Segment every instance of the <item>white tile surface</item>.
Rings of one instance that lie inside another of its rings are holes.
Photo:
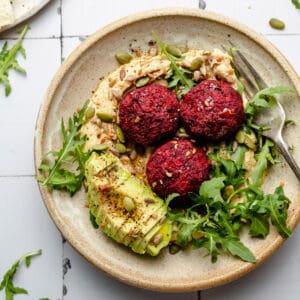
[[[281,0],[266,0],[262,1],[252,0],[246,0],[242,1],[238,0],[229,0],[225,1],[215,0],[206,0],[207,5],[206,9],[217,12],[235,19],[249,26],[259,32],[266,34],[268,33],[273,34],[283,33],[284,34],[291,34],[300,33],[300,10],[296,10],[291,1]],[[284,31],[279,31],[272,28],[268,25],[269,20],[274,17],[285,21],[286,27]]]
[[[67,242],[64,246],[64,258],[69,258],[71,267],[65,275],[64,283],[66,287],[67,294],[65,295],[64,300],[84,299],[95,300],[99,299],[120,300],[141,300],[139,299],[148,300],[152,299],[169,300],[197,300],[198,296],[196,292],[192,293],[182,293],[176,294],[152,292],[128,286],[109,277],[102,272],[93,267],[74,251]]]
[[[1,163],[0,164],[0,175],[25,175],[34,174],[33,157],[33,142],[34,130],[37,114],[47,88],[53,76],[60,64],[60,41],[57,39],[47,39],[35,40],[25,40],[24,44],[27,54],[26,61],[21,56],[19,60],[20,65],[28,71],[26,77],[12,70],[9,77],[12,85],[12,91],[10,96],[6,98],[4,94],[3,84],[0,85],[0,136],[1,144],[6,146],[0,148]]]
[[[60,22],[60,0],[50,0],[52,1],[48,4],[34,16],[24,22],[25,23],[30,25],[31,29],[27,33],[26,37],[42,38],[49,37],[59,37],[61,33]],[[14,37],[15,39],[18,35],[15,28],[8,31],[0,35],[1,38],[9,38]],[[16,27],[18,28],[22,27],[22,23]]]
[[[16,276],[15,284],[28,289],[29,296],[21,296],[15,297],[19,300],[26,299],[38,299],[44,297],[48,297],[53,300],[61,297],[61,248],[61,236],[50,218],[39,193],[35,180],[31,177],[17,178],[0,178],[0,184],[1,198],[0,203],[1,221],[0,238],[1,242],[0,247],[0,255],[1,259],[0,270],[0,281],[2,280],[2,276],[11,266],[16,260],[24,254],[41,248],[44,252],[41,256],[33,258],[31,266],[27,269],[23,264]],[[0,299],[4,299],[4,296],[0,294]]]
[[[300,226],[298,228],[290,239],[266,262],[264,264],[254,271],[242,278],[224,286],[201,292],[201,300],[264,300],[280,300],[284,299],[291,300],[299,300],[300,290],[299,280],[300,276]]]
[[[109,23],[127,15],[146,10],[151,9],[165,7],[183,7],[181,6],[196,8],[198,7],[198,0],[168,0],[160,1],[162,0],[140,1],[133,0],[121,1],[108,1],[86,0],[85,1],[79,0],[62,1],[63,31],[63,36],[85,35],[89,35]]]

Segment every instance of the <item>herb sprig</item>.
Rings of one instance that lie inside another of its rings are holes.
[[[167,47],[167,45],[162,42],[154,31],[152,34],[155,40],[159,46],[161,50],[161,53],[166,56],[166,57],[170,62],[170,66],[171,68],[169,74],[167,74],[166,79],[168,79],[169,83],[168,87],[172,89],[174,89],[174,88],[178,91],[178,95],[180,99],[181,99],[183,95],[187,93],[196,83],[192,80],[190,75],[191,73],[190,71],[181,67],[177,65],[177,62],[182,60],[185,58],[183,57],[177,57],[168,52]]]
[[[42,254],[42,250],[37,250],[24,255],[15,262],[10,269],[6,272],[0,285],[0,291],[4,289],[6,297],[6,300],[12,300],[14,299],[14,295],[19,294],[28,294],[27,290],[23,288],[14,286],[13,280],[16,272],[19,266],[22,261],[26,261],[25,262],[26,267],[29,267],[31,262],[31,258],[38,255]]]
[[[8,45],[7,42],[5,42],[0,53],[0,83],[2,82],[4,84],[5,90],[5,95],[8,96],[11,92],[11,85],[8,77],[9,75],[9,71],[10,69],[14,69],[19,72],[25,75],[26,73],[25,69],[20,66],[16,58],[17,54],[19,53],[25,58],[26,58],[26,54],[25,50],[22,45],[22,42],[26,34],[29,29],[29,25],[25,25],[23,29],[20,32],[20,34],[17,41],[14,46],[10,49],[8,49]]]
[[[63,118],[61,122],[61,130],[63,138],[63,143],[62,148],[58,151],[51,151],[50,153],[55,159],[53,166],[45,160],[40,164],[39,170],[43,172],[44,177],[38,177],[38,181],[42,184],[50,188],[67,191],[72,195],[81,188],[82,183],[84,179],[85,164],[90,154],[89,152],[84,152],[83,147],[86,141],[86,136],[80,136],[80,130],[85,120],[85,114],[89,101],[86,101],[79,113],[74,113],[72,118],[68,118],[68,128],[66,128]],[[66,167],[70,164],[78,166],[75,172],[71,171]]]
[[[292,2],[294,5],[296,9],[300,9],[300,4],[299,0],[292,0]]]

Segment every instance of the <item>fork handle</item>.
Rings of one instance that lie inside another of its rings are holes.
[[[278,137],[276,138],[278,139],[274,140],[281,152],[283,156],[291,168],[294,172],[300,182],[300,169],[297,163],[289,151],[288,146],[284,141],[282,137]]]

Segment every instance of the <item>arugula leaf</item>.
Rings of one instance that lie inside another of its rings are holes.
[[[170,88],[177,88],[179,98],[181,99],[183,95],[187,93],[196,83],[188,76],[186,76],[192,73],[190,71],[178,66],[177,62],[183,59],[183,57],[179,58],[174,56],[167,51],[167,45],[164,44],[159,38],[154,31],[152,34],[155,40],[159,46],[162,52],[170,62],[170,64],[171,68],[169,73],[166,77],[166,79],[171,79],[168,86]]]
[[[271,148],[274,144],[271,140],[267,139],[259,154],[257,155],[258,157],[255,167],[252,169],[251,174],[251,180],[254,186],[255,185],[261,185],[263,181],[263,177],[264,173],[266,170],[268,165],[268,161],[272,160],[272,156],[270,152]]]
[[[39,183],[54,189],[66,190],[72,195],[78,190],[80,189],[85,176],[84,171],[85,162],[86,162],[91,152],[84,152],[83,147],[86,141],[86,136],[80,137],[80,129],[84,122],[85,111],[86,111],[89,101],[88,99],[79,113],[74,113],[73,118],[69,118],[68,123],[68,131],[65,127],[65,123],[62,119],[61,124],[61,130],[63,137],[63,143],[62,148],[58,151],[51,151],[50,153],[56,159],[52,166],[47,162],[43,162],[38,169],[43,172],[45,176],[38,178]],[[68,163],[77,164],[76,172],[72,172],[65,167]]]
[[[267,195],[265,200],[267,203],[267,207],[269,208],[271,220],[272,224],[277,227],[278,231],[282,236],[288,238],[291,234],[291,230],[287,227],[286,223],[287,217],[287,207],[289,203],[289,200],[284,194],[282,187],[277,187],[274,194],[270,195]]]
[[[30,27],[28,26],[30,25],[25,25],[21,31],[20,30],[20,35],[17,41],[14,46],[10,49],[7,48],[7,42],[5,42],[0,53],[0,83],[2,82],[5,88],[5,95],[8,96],[11,92],[11,86],[8,78],[10,69],[14,69],[19,72],[23,74],[26,74],[26,72],[19,64],[16,58],[16,56],[19,52],[25,59],[26,57],[25,50],[22,45],[22,42],[26,33]]]
[[[294,5],[296,9],[300,9],[300,4],[299,0],[292,0],[292,2]]]
[[[222,240],[222,244],[224,249],[234,256],[236,256],[247,262],[255,263],[256,261],[256,259],[252,252],[243,244],[241,243],[239,239],[230,237],[226,237],[228,238]]]
[[[275,86],[277,87],[272,87],[261,90],[251,99],[248,101],[246,109],[246,114],[254,116],[258,111],[259,109],[264,108],[270,107],[272,105],[272,101],[270,101],[276,94],[291,93],[295,92],[295,90],[289,87],[281,86]]]
[[[252,237],[256,237],[264,239],[268,234],[269,232],[269,222],[267,218],[265,216],[261,215],[256,215],[258,216],[253,216],[251,219],[250,231],[249,232]]]
[[[223,200],[221,194],[221,190],[224,186],[224,183],[225,177],[221,177],[217,178],[213,178],[207,181],[205,181],[201,184],[199,193],[200,197],[205,198],[203,199],[208,199],[210,198],[216,200]]]
[[[6,272],[0,285],[0,291],[4,289],[5,290],[6,300],[13,300],[15,294],[28,294],[28,292],[26,289],[14,286],[13,279],[16,272],[21,262],[24,260],[27,267],[29,267],[31,260],[32,257],[35,256],[42,254],[42,250],[40,249],[41,250],[34,251],[24,255],[14,263],[10,269]]]

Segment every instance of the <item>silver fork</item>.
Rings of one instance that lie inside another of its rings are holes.
[[[285,159],[300,181],[300,169],[297,163],[289,151],[289,148],[282,136],[282,130],[286,120],[285,112],[280,102],[276,100],[276,101],[272,107],[264,109],[259,113],[255,119],[255,123],[260,126],[271,128],[267,130],[264,130],[262,134],[267,137],[273,140],[278,147],[282,154]],[[241,65],[237,58],[234,57],[233,60],[234,65],[244,80],[245,94],[249,99],[253,97],[259,90],[257,86],[263,89],[268,87],[263,79],[249,62],[243,54],[237,49],[236,53],[240,61],[242,61],[254,79],[254,83],[250,76],[247,72]],[[231,46],[235,46],[230,42]]]

